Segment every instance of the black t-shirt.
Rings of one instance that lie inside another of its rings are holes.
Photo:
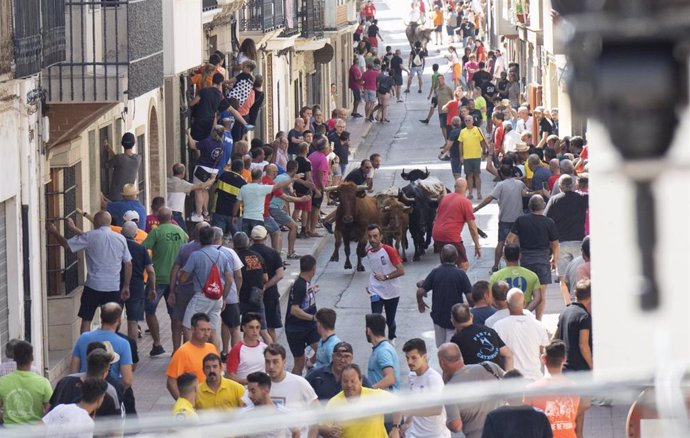
[[[553,134],[553,129],[554,129],[553,125],[548,119],[544,118],[543,117],[540,121],[539,125],[540,133],[540,138],[542,137],[545,132],[547,136]]]
[[[265,263],[262,256],[258,253],[248,249],[236,251],[244,266],[241,270],[243,279],[241,288],[239,292],[239,298],[241,303],[249,303],[250,293],[252,287],[264,288],[263,274],[266,273]]]
[[[553,434],[550,423],[544,412],[538,410],[531,406],[523,405],[518,406],[502,406],[490,412],[487,416],[483,427],[482,438],[552,438]]]
[[[363,172],[361,168],[357,168],[349,173],[346,177],[345,180],[346,181],[352,182],[357,185],[361,185],[366,184],[367,175]]]
[[[509,82],[506,78],[506,80],[499,80],[497,83],[497,89],[499,94],[501,98],[508,98],[508,94]]]
[[[295,281],[290,291],[288,301],[285,322],[285,330],[287,331],[315,329],[316,325],[315,321],[306,321],[298,318],[291,313],[291,309],[293,305],[298,305],[300,309],[309,314],[315,315],[317,310],[314,293],[308,285],[307,281],[300,276]]]
[[[145,247],[131,239],[126,239],[128,248],[132,258],[132,273],[130,283],[130,292],[134,298],[139,297],[144,293],[144,275],[145,267],[152,264],[151,259]],[[120,282],[122,286],[124,279],[124,269],[122,269]]]
[[[283,268],[283,262],[279,252],[263,244],[254,244],[249,249],[261,255],[265,263],[265,269],[269,279],[275,276],[277,270]],[[275,298],[279,297],[278,286],[276,285],[265,291],[265,294]]]
[[[339,135],[335,130],[328,133],[328,138],[329,142],[333,143],[333,150],[335,154],[339,157],[340,164],[349,164],[349,143],[343,143],[340,139]]]
[[[491,74],[487,71],[483,70],[477,70],[479,71],[475,72],[473,76],[472,76],[474,83],[479,85],[484,83],[490,81],[492,78]]]
[[[288,133],[288,154],[294,154],[294,155],[298,154],[299,143],[293,143],[293,139],[299,138],[303,138],[303,133],[298,131],[294,129],[291,129]]]
[[[536,154],[543,162],[544,158],[544,150],[543,148],[539,148],[533,145],[529,145],[528,155]]]
[[[243,186],[247,183],[242,176],[232,171],[225,171],[218,179],[216,190],[215,213],[216,213],[226,216],[232,216],[234,206],[237,201],[237,196],[242,186]]]
[[[452,337],[451,342],[457,344],[462,354],[465,364],[478,364],[482,362],[489,361],[493,362],[502,367],[503,367],[502,358],[499,350],[505,345],[499,336],[493,329],[480,324],[474,323]]]
[[[475,25],[468,21],[461,24],[462,34],[463,38],[471,37],[475,37]]]
[[[461,270],[454,264],[442,264],[431,271],[427,276],[422,284],[422,288],[427,291],[432,291],[431,317],[434,324],[447,329],[454,329],[450,319],[452,305],[464,302],[464,294],[470,294],[472,286],[465,272]]]
[[[589,207],[587,194],[570,191],[559,193],[549,199],[545,213],[547,217],[551,218],[555,222],[559,236],[559,240],[563,242],[572,241],[580,241],[584,239],[585,235],[585,231],[586,213]]]
[[[477,109],[473,109],[475,110],[470,110],[469,113],[473,117],[475,126],[480,127],[482,123],[483,119],[483,116],[481,110]]]
[[[379,31],[379,29],[377,25],[372,23],[373,24],[370,24],[367,30],[367,36],[371,38],[376,37]]]
[[[404,62],[404,61],[401,56],[394,55],[391,60],[390,63],[390,69],[393,75],[402,75],[402,66]]]
[[[426,56],[426,52],[422,49],[415,49],[417,48],[411,50],[410,57],[412,61],[411,63],[412,67],[421,67],[423,64],[424,59]],[[420,59],[420,62],[418,63],[415,62],[415,58],[417,55]]]
[[[543,215],[529,213],[518,217],[514,223],[511,232],[515,234],[519,237],[520,246],[522,250],[550,250],[551,242],[559,239],[558,230],[553,220]]]
[[[83,381],[80,377],[68,375],[59,381],[50,399],[50,405],[54,407],[60,404],[69,404],[81,402]],[[121,408],[113,399],[110,394],[106,393],[102,405],[96,411],[96,417],[117,416],[121,415]]]
[[[489,79],[483,82],[479,85],[482,91],[483,96],[487,102],[487,106],[493,106],[493,99],[497,93],[497,89],[495,84]],[[476,78],[476,72],[475,75]]]
[[[566,343],[566,359],[564,368],[571,371],[581,371],[590,370],[589,366],[582,355],[579,346],[579,338],[581,330],[590,330],[589,345],[591,350],[592,346],[592,324],[590,315],[582,304],[578,303],[572,303],[560,314],[558,325],[560,329],[560,338]]]
[[[200,121],[207,121],[213,119],[218,111],[223,112],[229,107],[229,103],[218,89],[214,87],[207,87],[200,90],[198,94],[200,100],[193,108],[193,116]]]
[[[459,144],[458,138],[463,127],[462,125],[457,128],[452,128],[448,133],[448,138],[453,139],[453,143],[449,152],[452,159],[460,159]]]
[[[297,156],[296,160],[298,164],[298,168],[297,173],[305,174],[312,171],[312,167],[310,161],[305,157]],[[310,189],[304,185],[293,183],[293,187],[295,191],[298,195],[302,196],[306,195],[310,193]],[[306,181],[306,175],[301,179]]]

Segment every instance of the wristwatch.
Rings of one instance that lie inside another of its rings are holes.
[[[389,280],[390,278],[388,274],[385,275],[385,280]]]

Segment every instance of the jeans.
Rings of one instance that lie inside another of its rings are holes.
[[[187,233],[188,233],[185,220],[182,213],[177,211],[172,211],[172,216],[176,223]]]
[[[382,314],[385,307],[386,321],[388,328],[388,339],[392,339],[396,338],[396,325],[395,318],[399,301],[399,297],[389,299],[384,299],[382,298],[377,301],[371,302],[371,307],[372,313]]]

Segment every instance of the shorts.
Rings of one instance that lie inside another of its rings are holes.
[[[394,82],[395,85],[398,86],[402,86],[403,84],[403,77],[401,73],[397,73],[392,75]]]
[[[195,173],[196,173],[197,168],[201,167],[201,168],[210,173],[218,172],[217,171],[217,169],[210,168],[210,167],[196,165],[194,169],[193,176],[193,184],[197,184],[204,183],[204,181],[202,181],[196,177]]]
[[[445,244],[449,244],[453,245],[457,250],[458,254],[458,258],[456,263],[459,268],[462,264],[468,262],[468,260],[465,247],[462,241],[460,242],[434,242],[434,247],[436,252],[440,252]]]
[[[499,221],[498,232],[498,241],[503,243],[506,239],[512,228],[513,224],[513,222],[507,222]]]
[[[223,215],[218,213],[214,213],[211,221],[211,225],[218,227],[222,229],[225,236],[226,235],[233,236],[236,231],[235,227],[232,222],[232,216]]]
[[[450,162],[451,166],[452,172],[455,175],[460,175],[462,172],[462,165],[459,160],[459,158],[451,158]]]
[[[551,266],[548,261],[545,263],[539,263],[522,264],[521,266],[535,273],[538,277],[541,285],[547,285],[552,283]]]
[[[267,328],[272,329],[282,328],[283,325],[281,317],[280,298],[278,293],[270,294],[264,294],[264,310]]]
[[[311,204],[313,208],[320,208],[323,200],[323,195],[322,193],[322,197],[312,197]]]
[[[466,177],[473,174],[479,174],[481,171],[481,158],[477,158],[475,159],[464,159],[464,163],[463,165]]]
[[[447,35],[453,37],[455,34],[455,28],[452,26],[446,25],[446,29]]]
[[[438,105],[438,100],[436,96],[433,96],[431,100],[431,104],[433,108],[436,108]]]
[[[353,96],[353,100],[356,101],[360,101],[362,100],[361,91],[362,90],[356,89],[351,89]]]
[[[144,321],[144,311],[146,302],[145,298],[142,293],[142,296],[132,297],[131,295],[130,298],[124,302],[124,306],[126,311],[127,321]]]
[[[410,72],[409,76],[410,78],[414,78],[415,75],[421,78],[423,73],[423,69],[422,66],[414,66],[410,68]]]
[[[302,211],[310,212],[312,209],[312,201],[310,200],[311,201],[298,202],[294,204],[295,206],[295,210]]]
[[[231,328],[239,327],[241,322],[240,315],[240,308],[239,303],[229,304],[226,303],[225,309],[221,313],[221,320],[224,325]]]
[[[250,236],[253,228],[258,225],[265,226],[263,220],[259,221],[259,220],[248,219],[246,218],[242,218],[241,229],[248,236]]]
[[[284,209],[280,208],[270,207],[269,212],[272,218],[280,225],[286,226],[291,223],[294,222],[290,216],[290,215],[286,213]]]
[[[104,304],[111,302],[122,304],[120,291],[97,291],[86,286],[84,286],[80,302],[80,307],[77,316],[86,321],[92,321],[97,308]]]
[[[264,330],[267,328],[266,315],[264,307],[262,306],[259,308],[253,305],[248,303],[244,303],[240,302],[240,309],[241,315],[248,312],[257,313],[261,315],[261,329]]]
[[[191,299],[194,295],[193,291],[189,293],[185,293],[175,292],[175,304],[173,307],[173,311],[171,316],[173,320],[178,321],[183,321],[186,310]]]
[[[446,129],[447,127],[447,113],[439,113],[439,124],[441,129]]]
[[[188,304],[183,320],[183,327],[191,330],[191,320],[193,315],[197,313],[205,313],[209,318],[212,329],[219,333],[221,328],[221,322],[220,315],[224,299],[210,300],[200,292],[193,295]]]
[[[270,235],[279,232],[280,228],[278,224],[273,217],[269,216],[265,217],[264,218],[264,226]]]
[[[290,328],[290,331],[286,328],[285,332],[289,347],[293,357],[303,357],[307,346],[315,344],[320,340],[320,338],[315,325],[310,328]]]
[[[368,103],[376,103],[377,101],[377,94],[376,90],[372,90],[366,89],[362,91],[364,91],[364,101]]]
[[[372,37],[368,37],[370,43],[373,48],[379,47],[378,46],[378,40],[376,36]]]
[[[160,284],[156,286],[156,296],[153,302],[146,300],[145,311],[146,315],[155,315],[159,302],[164,296],[165,302],[169,316],[173,314],[173,308],[167,304],[167,299],[169,295],[169,285],[164,284]]]
[[[439,25],[435,27],[434,31],[437,33],[441,33],[443,29],[443,25]]]
[[[582,241],[565,241],[559,243],[559,256],[557,262],[557,271],[559,276],[563,277],[570,262],[581,255],[581,251]]]

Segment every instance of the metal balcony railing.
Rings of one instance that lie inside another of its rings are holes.
[[[300,33],[301,37],[306,38],[322,37],[324,33],[324,16],[325,0],[301,0],[301,11],[299,15],[300,19],[299,18]]]
[[[284,6],[284,0],[247,0],[240,12],[240,31],[251,32],[264,32],[264,33],[283,28],[285,19]]]
[[[204,12],[218,8],[218,4],[217,0],[203,0],[202,5],[202,11]]]

